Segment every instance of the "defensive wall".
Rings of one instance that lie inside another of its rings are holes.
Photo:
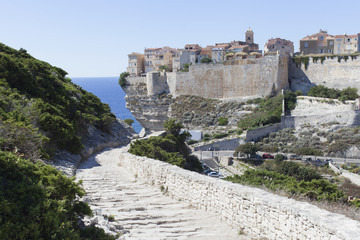
[[[343,89],[349,87],[355,87],[360,90],[360,56],[357,56],[357,59],[349,57],[346,61],[343,59],[339,62],[337,57],[332,57],[334,58],[326,57],[322,62],[319,58],[317,61],[310,57],[309,58],[309,62],[306,68],[304,64],[300,64],[302,65],[297,67],[295,62],[291,60],[289,62],[289,80],[291,85],[291,89],[295,91],[299,89],[306,93],[312,86],[317,85],[323,85],[327,87],[332,88]]]
[[[196,208],[203,209],[218,215],[220,219],[232,227],[249,235],[263,237],[270,239],[327,239],[331,240],[340,239],[357,239],[360,234],[360,222],[352,220],[342,215],[328,212],[308,203],[293,200],[270,193],[263,190],[229,182],[220,179],[216,179],[193,172],[188,171],[166,163],[144,157],[135,156],[129,153],[124,153],[119,158],[119,164],[130,170],[137,176],[137,180],[152,184],[162,189],[164,193],[174,198],[187,202]]]
[[[191,65],[188,72],[169,72],[165,73],[153,72],[149,72],[146,77],[127,78],[129,84],[146,83],[148,94],[150,96],[168,93],[175,97],[181,95],[194,95],[209,98],[265,97],[278,92],[285,88],[289,88],[288,79],[288,56],[270,55],[260,58],[250,57],[246,59],[233,60],[224,64],[197,64]]]

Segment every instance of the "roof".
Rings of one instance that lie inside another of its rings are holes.
[[[143,54],[134,52],[130,54],[128,54],[128,56],[133,55],[145,55]]]
[[[273,39],[269,39],[265,45],[270,45],[278,43],[282,44],[286,46],[293,46],[293,42],[292,41],[280,38],[271,38]]]
[[[231,50],[241,48],[249,47],[249,45],[235,45],[229,48]]]
[[[211,50],[209,49],[202,49],[199,54],[200,55],[209,55],[211,52]]]
[[[319,37],[323,36],[327,38],[328,40],[328,38],[332,38],[335,36],[327,34],[327,32],[323,31],[320,32],[309,36],[307,36],[301,39],[302,40],[318,40]]]
[[[348,35],[344,34],[346,35],[335,35],[335,38],[356,38],[359,36],[357,35]]]
[[[228,48],[230,45],[228,43],[225,43],[221,44],[215,44],[217,45],[213,47],[215,48]]]

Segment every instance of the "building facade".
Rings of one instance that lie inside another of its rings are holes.
[[[279,51],[280,53],[284,53],[293,54],[294,50],[294,45],[291,41],[280,38],[276,38],[274,39],[269,39],[265,45],[264,48],[264,53],[271,52],[275,52]]]
[[[166,68],[170,71],[172,71],[173,67],[173,58],[177,56],[178,54],[178,50],[173,48],[168,47],[164,47],[162,48],[149,48],[144,50],[144,57],[145,55],[144,63],[145,73],[152,71],[158,71],[160,66],[166,66]]]
[[[335,38],[334,53],[337,54],[346,54],[355,53],[359,48],[359,35],[348,35],[344,34],[346,35],[336,35]]]
[[[145,71],[144,66],[144,54],[136,53],[132,53],[128,55],[128,64],[127,71],[130,75],[131,76],[140,76]]]
[[[334,52],[334,37],[333,35],[329,35],[326,31],[320,29],[319,33],[314,34],[303,38],[300,41],[300,52],[303,54],[333,54]]]

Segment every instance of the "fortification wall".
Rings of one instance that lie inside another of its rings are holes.
[[[308,203],[297,201],[269,193],[263,190],[232,183],[218,179],[214,179],[197,173],[191,172],[163,162],[142,157],[138,157],[127,153],[119,156],[119,163],[137,175],[139,181],[143,181],[156,186],[162,189],[169,195],[182,201],[186,201],[194,207],[212,212],[218,215],[222,220],[236,229],[242,230],[246,234],[273,239],[357,239],[360,234],[360,223],[341,215],[328,212]]]
[[[209,98],[221,98],[256,97],[263,97],[268,96],[285,88],[289,88],[288,81],[288,56],[266,56],[262,58],[247,59],[233,65],[215,64],[195,64],[190,67],[189,72],[166,73],[169,91],[173,96],[186,95],[194,95]]]
[[[320,59],[315,63],[310,56],[309,63],[306,70],[304,64],[301,64],[301,66],[296,66],[295,62],[290,61],[289,66],[289,78],[291,82],[291,89],[295,91],[299,89],[305,93],[314,85],[324,85],[331,88],[343,89],[349,87],[357,87],[360,91],[360,57],[352,60],[350,56],[346,63],[343,59],[339,64],[337,57],[332,58],[327,58],[321,63]]]

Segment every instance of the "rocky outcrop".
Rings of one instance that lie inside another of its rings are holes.
[[[220,117],[228,118],[228,123],[227,128],[235,128],[239,118],[251,112],[254,106],[248,105],[241,101],[231,100],[224,101],[224,100],[204,98],[203,97],[186,95],[174,97],[166,91],[158,95],[147,95],[147,87],[145,83],[139,82],[125,86],[124,90],[126,94],[126,106],[132,113],[139,123],[149,132],[159,131],[163,130],[163,124],[167,119],[172,118],[180,120],[188,129],[218,129],[218,121]]]
[[[121,119],[117,119],[117,120],[113,122],[112,126],[109,132],[104,132],[92,125],[88,125],[87,131],[84,137],[83,144],[86,147],[78,154],[73,154],[67,151],[57,151],[53,160],[49,163],[64,173],[69,176],[73,176],[80,162],[86,159],[92,155],[106,148],[112,147],[116,147],[128,144],[132,138],[135,133],[132,127],[127,124]]]

